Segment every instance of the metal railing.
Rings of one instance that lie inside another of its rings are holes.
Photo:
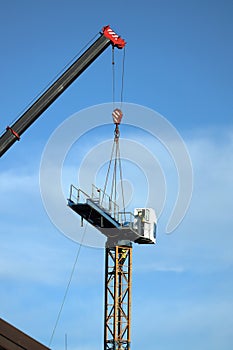
[[[85,193],[85,192],[80,189],[79,189],[73,185],[71,185],[70,188],[70,195],[69,199],[76,204],[83,202],[85,202],[88,197],[89,197],[89,195]]]
[[[81,203],[86,203],[88,199],[89,200],[90,200],[107,213],[117,221],[119,221],[119,207],[115,202],[111,200],[110,196],[105,193],[94,185],[92,185],[92,192],[91,196],[84,192],[83,190],[79,189],[73,185],[71,185],[70,188],[70,197],[69,199],[76,204]]]
[[[128,212],[122,211],[123,212],[119,212],[119,222],[123,228],[126,227],[130,227],[128,228],[134,229],[134,216],[132,212]]]
[[[111,200],[110,196],[105,193],[94,185],[92,185],[92,192],[91,196],[86,193],[82,190],[78,188],[71,184],[70,191],[70,199],[73,203],[77,204],[82,203],[86,203],[90,201],[96,205],[113,218],[121,225],[122,229],[127,229],[129,228],[135,232],[140,235],[144,235],[144,225],[146,225],[148,230],[150,229],[150,223],[146,222],[145,224],[139,217],[135,217],[132,212],[119,211],[119,206],[115,202]]]
[[[94,185],[92,185],[92,197],[91,199],[97,204],[112,217],[117,221],[119,221],[119,207],[116,202],[112,201],[112,200],[109,195],[105,193],[102,189],[98,188]]]

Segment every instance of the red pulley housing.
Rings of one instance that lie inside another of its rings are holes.
[[[120,109],[116,108],[112,113],[113,120],[114,124],[120,124],[122,119],[123,115],[122,111]]]
[[[125,40],[123,39],[111,29],[109,25],[104,27],[103,28],[103,35],[109,39],[110,39],[113,45],[120,49],[124,48],[126,44]]]

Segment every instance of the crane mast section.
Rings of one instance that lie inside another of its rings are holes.
[[[110,248],[106,246],[105,255],[105,317],[104,340],[104,350],[130,350],[131,342],[131,297],[132,281],[132,244],[128,243],[127,245],[120,245]]]
[[[109,45],[115,46],[121,49],[125,46],[125,41],[118,36],[109,26],[103,27],[103,32],[99,38],[56,80],[17,120],[12,126],[6,128],[6,131],[0,136],[0,157],[13,145],[15,141],[19,140],[21,135],[28,129],[53,102],[74,82]]]

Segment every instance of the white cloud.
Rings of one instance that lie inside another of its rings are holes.
[[[12,170],[3,172],[1,172],[0,177],[0,187],[1,195],[4,194],[8,194],[10,195],[15,194],[19,193],[17,192],[30,193],[34,192],[38,183],[38,177],[36,174],[22,173],[18,173],[16,168],[16,171]]]

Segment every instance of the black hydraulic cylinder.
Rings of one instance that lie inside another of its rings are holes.
[[[101,36],[78,58],[56,81],[33,103],[12,126],[8,127],[6,131],[1,135],[0,140],[0,157],[17,141],[24,131],[26,131],[33,122],[37,120],[40,116],[78,77],[111,43],[111,40],[101,34]]]

